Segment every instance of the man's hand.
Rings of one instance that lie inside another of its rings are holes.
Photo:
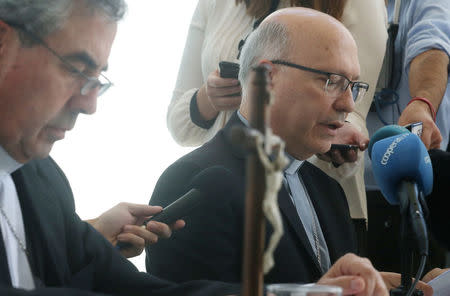
[[[199,90],[197,94],[197,104],[199,112],[206,121],[212,119],[217,115],[219,111],[230,110],[235,110],[239,108],[241,101],[241,87],[239,81],[233,78],[221,78],[218,70],[217,70],[209,74],[207,81]]]
[[[395,288],[397,288],[401,283],[401,274],[397,273],[387,272],[381,272],[381,274],[386,285],[389,290]],[[417,284],[416,289],[420,290],[424,292],[424,296],[432,296],[433,292],[433,291],[432,287],[428,285],[425,281],[419,281]]]
[[[356,128],[353,124],[349,122],[345,122],[343,126],[337,130],[338,132],[335,138],[334,144],[345,144],[356,145],[360,149],[352,149],[344,151],[341,151],[337,149],[332,149],[324,154],[317,154],[317,157],[325,161],[331,162],[337,167],[347,162],[351,163],[357,161],[358,157],[358,150],[364,151],[367,147],[369,142],[369,138],[368,138]]]
[[[409,72],[409,92],[412,97],[422,97],[427,98],[437,112],[444,97],[447,85],[449,75],[448,74],[449,57],[445,51],[437,49],[431,49],[421,53],[411,60]],[[433,120],[428,104],[422,101],[417,100],[410,103],[403,111],[398,121],[398,125],[404,125],[420,121],[423,123],[422,139],[427,149],[439,148],[442,138],[439,130]]]
[[[449,269],[434,268],[434,269],[428,272],[422,279],[422,280],[417,283],[416,289],[422,290],[425,296],[433,296],[433,290],[431,286],[427,284],[430,281],[441,274],[449,270]],[[398,287],[401,283],[401,274],[388,272],[381,272],[384,281],[388,289],[392,289]]]
[[[443,273],[448,271],[450,268],[443,269],[439,268],[435,268],[430,271],[424,276],[423,275],[422,281],[427,283]]]
[[[401,115],[398,120],[398,125],[402,126],[419,121],[423,123],[423,127],[422,134],[421,138],[427,149],[427,150],[439,148],[442,140],[442,136],[438,128],[434,122],[427,103],[417,100],[410,103],[403,111]]]
[[[159,237],[163,238],[167,238],[171,236],[173,230],[177,230],[183,228],[185,224],[183,220],[179,220],[169,227],[168,225],[160,222],[152,221],[143,226],[144,221],[156,214],[160,212],[162,208],[158,206],[154,206],[125,203],[120,203],[104,213],[97,218],[87,221],[109,241],[115,246],[119,242],[126,243],[130,245],[120,250],[123,255],[128,258],[139,255],[143,250],[146,245],[156,243]]]
[[[374,295],[377,296],[388,296],[388,291],[381,275],[372,265],[368,259],[359,257],[353,254],[346,254],[338,260],[318,282],[318,284],[333,285],[343,287],[343,295],[354,295],[361,296],[365,295],[370,296]]]

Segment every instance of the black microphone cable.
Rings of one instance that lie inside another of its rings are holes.
[[[407,293],[406,296],[411,296],[415,289],[420,278],[421,278],[424,271],[427,255],[422,255],[419,267],[414,281]]]

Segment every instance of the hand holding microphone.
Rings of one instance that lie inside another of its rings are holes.
[[[187,192],[167,206],[160,210],[160,207],[150,207],[159,209],[152,211],[152,217],[148,218],[148,214],[135,225],[120,225],[119,230],[123,228],[125,230],[132,227],[141,233],[141,235],[137,234],[140,238],[144,238],[144,234],[152,234],[153,240],[141,240],[136,242],[128,240],[119,241],[117,247],[123,254],[127,254],[131,251],[134,256],[139,255],[145,246],[151,244],[156,243],[159,237],[166,238],[170,237],[171,233],[169,225],[174,231],[184,227],[184,221],[180,220],[188,215],[200,207],[205,205],[209,202],[217,201],[214,198],[217,192],[232,194],[234,189],[233,184],[233,176],[225,167],[213,166],[202,171],[193,177],[188,188],[190,188]],[[116,216],[110,218],[117,224]],[[124,231],[117,236],[124,236]],[[216,181],[221,179],[221,183]]]
[[[119,248],[123,256],[130,258],[139,255],[147,244],[156,243],[159,238],[167,238],[171,236],[173,230],[177,230],[184,227],[184,221],[180,220],[176,221],[170,225],[162,223],[154,223],[150,224],[145,227],[142,226],[143,222],[150,216],[155,215],[162,211],[160,206],[151,206],[144,204],[135,204],[122,202],[100,215],[98,218],[87,221],[113,245],[120,245],[124,248]]]

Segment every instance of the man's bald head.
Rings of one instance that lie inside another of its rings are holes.
[[[290,46],[287,55],[281,57],[285,59],[294,58],[300,58],[305,61],[310,61],[325,60],[328,55],[342,45],[349,45],[356,50],[356,44],[351,34],[345,26],[339,21],[329,15],[316,10],[305,8],[295,7],[297,8],[287,8],[279,10],[270,15],[263,21],[262,25],[273,23],[278,24],[286,28]],[[337,53],[339,54],[346,55],[346,53]]]
[[[268,16],[264,20],[261,25],[268,23],[278,23],[283,25],[287,27],[297,33],[308,33],[312,31],[316,33],[324,28],[328,27],[328,29],[336,28],[344,31],[350,34],[343,24],[341,22],[329,15],[321,12],[317,10],[307,8],[299,7],[291,7],[278,10]],[[313,30],[305,31],[307,30],[297,31],[308,27]]]
[[[342,23],[329,15],[313,9],[298,7],[293,7],[278,10],[268,16],[260,25],[247,39],[242,51],[240,61],[240,72],[239,77],[245,98],[246,85],[249,73],[253,67],[257,66],[262,60],[288,59],[294,54],[303,55],[305,60],[311,60],[324,59],[318,56],[333,50],[334,45],[340,42],[350,42],[356,45],[351,34]],[[314,56],[309,56],[314,52]]]
[[[241,54],[241,68],[239,76],[243,91],[243,98],[240,109],[244,117],[248,118],[248,97],[247,88],[249,72],[254,67],[262,63],[271,66],[269,72],[271,78],[270,91],[276,99],[271,109],[271,123],[274,133],[280,136],[286,143],[286,149],[290,154],[299,159],[305,159],[316,153],[324,153],[329,150],[337,129],[343,124],[346,114],[354,109],[354,104],[350,87],[340,92],[331,94],[326,91],[328,85],[333,85],[328,73],[334,73],[352,80],[358,79],[360,71],[355,41],[348,30],[339,21],[328,15],[311,9],[295,7],[279,10],[268,16],[254,32],[248,38]],[[313,70],[305,70],[305,67]]]

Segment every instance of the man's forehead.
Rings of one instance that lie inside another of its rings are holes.
[[[102,14],[89,12],[85,13],[79,10],[85,8],[74,8],[71,14],[61,28],[48,36],[47,41],[64,57],[75,62],[81,62],[93,70],[106,70],[107,66],[107,60],[116,31],[118,25]]]
[[[301,64],[305,66],[339,74],[344,75],[351,79],[356,79],[359,75],[359,64],[356,45],[352,36],[344,31],[338,30],[329,31],[319,30],[314,30],[298,34],[294,31],[290,31],[291,43],[291,47],[286,58],[293,62]]]

